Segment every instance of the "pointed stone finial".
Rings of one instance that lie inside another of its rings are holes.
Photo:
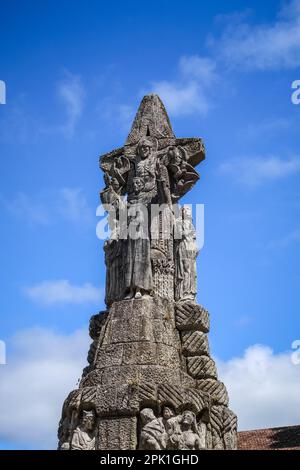
[[[149,94],[144,97],[139,107],[125,145],[131,145],[136,143],[143,137],[150,136],[158,139],[167,137],[174,138],[175,136],[173,132],[171,124],[164,105],[158,95],[154,94]]]
[[[124,156],[131,161],[135,160],[136,152],[136,146],[141,139],[148,137],[155,142],[156,149],[162,153],[167,152],[169,147],[180,147],[185,154],[186,161],[194,167],[205,159],[205,149],[202,139],[196,138],[176,138],[174,133],[167,113],[164,105],[158,95],[154,94],[145,95],[142,100],[133,122],[132,127],[124,146],[111,151],[105,154],[100,157],[100,168],[105,172],[110,173],[113,163],[115,159]]]

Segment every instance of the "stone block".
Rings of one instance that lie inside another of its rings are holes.
[[[137,417],[112,417],[108,418],[100,419],[98,427],[98,444],[97,448],[100,450],[135,450],[137,447]]]
[[[224,383],[214,379],[208,378],[209,379],[197,380],[196,385],[197,383],[197,388],[206,392],[210,394],[213,404],[223,405],[228,406],[229,399],[228,396],[227,390],[224,384]]]
[[[208,338],[206,334],[200,331],[181,331],[182,347],[182,351],[185,356],[209,355],[209,349]]]
[[[176,325],[179,330],[184,331],[192,331],[199,330],[205,333],[209,332],[209,315],[208,311],[201,306],[192,302],[180,302],[176,304],[175,313]]]
[[[193,377],[197,379],[208,378],[217,378],[217,373],[216,366],[214,360],[207,356],[195,356],[187,358],[187,367],[188,371]]]

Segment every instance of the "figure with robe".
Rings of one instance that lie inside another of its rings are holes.
[[[152,272],[150,254],[151,252],[148,213],[148,207],[139,202],[139,195],[144,189],[144,180],[138,176],[133,179],[133,187],[134,195],[128,204],[128,235],[126,247],[125,274],[125,291],[127,299],[133,298],[140,298],[145,295],[150,295],[152,288]]]
[[[176,261],[175,274],[175,301],[184,300],[195,300],[197,292],[197,281],[196,258],[198,254],[198,250],[196,242],[196,233],[193,224],[191,210],[188,206],[184,206],[181,211],[183,218],[179,217],[179,221],[182,225],[181,236],[176,242],[175,247],[175,255],[174,257]]]
[[[159,450],[163,449],[163,444],[165,429],[163,425],[155,415],[151,408],[145,408],[140,412],[141,424],[141,429],[139,447],[140,450]]]
[[[71,444],[71,450],[95,450],[95,435],[94,431],[95,425],[95,415],[94,411],[87,411],[83,410],[83,414],[82,417],[81,422],[76,428],[73,433]]]

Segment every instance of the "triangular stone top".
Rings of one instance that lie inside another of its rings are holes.
[[[125,145],[130,145],[135,144],[143,137],[150,136],[158,139],[167,137],[174,138],[175,136],[173,132],[171,124],[164,105],[158,95],[154,94],[149,94],[144,97],[139,107]]]
[[[114,159],[124,156],[132,162],[138,153],[136,148],[139,141],[145,137],[149,137],[160,156],[167,153],[169,147],[179,147],[184,154],[187,162],[194,167],[205,159],[205,149],[202,139],[198,138],[177,138],[173,132],[171,124],[164,105],[158,95],[154,94],[149,94],[144,97],[140,105],[132,125],[132,127],[124,146],[113,150],[105,154],[100,157],[100,168],[105,172],[109,172],[113,165]]]

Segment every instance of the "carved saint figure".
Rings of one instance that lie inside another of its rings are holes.
[[[169,444],[168,448],[176,449],[181,450],[200,450],[204,448],[199,433],[197,426],[196,418],[195,414],[191,411],[186,410],[182,414],[177,421],[178,425],[174,427],[173,431],[169,436]]]
[[[71,444],[71,450],[95,450],[95,435],[94,431],[95,425],[95,415],[94,411],[87,411],[83,410],[83,414],[82,416],[81,423],[76,428],[73,433]]]
[[[143,187],[138,197],[139,201],[145,204],[150,204],[157,193],[156,170],[156,165],[157,161],[155,153],[153,151],[153,147],[154,145],[151,139],[143,138],[139,143],[137,147],[137,154],[135,166],[135,175],[133,176],[140,178],[143,182]]]
[[[133,178],[133,189],[134,193],[128,206],[128,233],[125,266],[125,285],[126,299],[135,298],[140,298],[151,293],[152,285],[152,272],[150,254],[150,236],[148,214],[148,210],[146,206],[139,202],[139,196],[144,188],[144,181],[139,177]]]
[[[120,212],[125,210],[126,204],[121,195],[121,187],[118,178],[114,177],[110,179],[108,175],[105,175],[106,189],[101,194],[101,199],[108,214],[108,221],[111,232],[110,238],[104,243],[104,247],[106,270],[106,293],[105,300],[107,305],[110,306],[113,302],[122,298],[124,288],[123,269],[124,241],[119,237],[122,230],[120,218]]]
[[[187,205],[182,208],[182,219],[179,218],[182,225],[181,238],[177,240],[175,247],[176,273],[175,284],[175,300],[194,300],[197,293],[197,281],[196,258],[198,254],[198,250],[196,242],[196,233],[193,224],[191,210]]]
[[[165,429],[163,424],[160,420],[156,418],[152,409],[150,408],[144,408],[140,413],[141,423],[142,427],[141,429],[140,438],[139,449],[144,450],[160,450],[164,448],[164,443],[166,439],[164,435],[165,435]]]

